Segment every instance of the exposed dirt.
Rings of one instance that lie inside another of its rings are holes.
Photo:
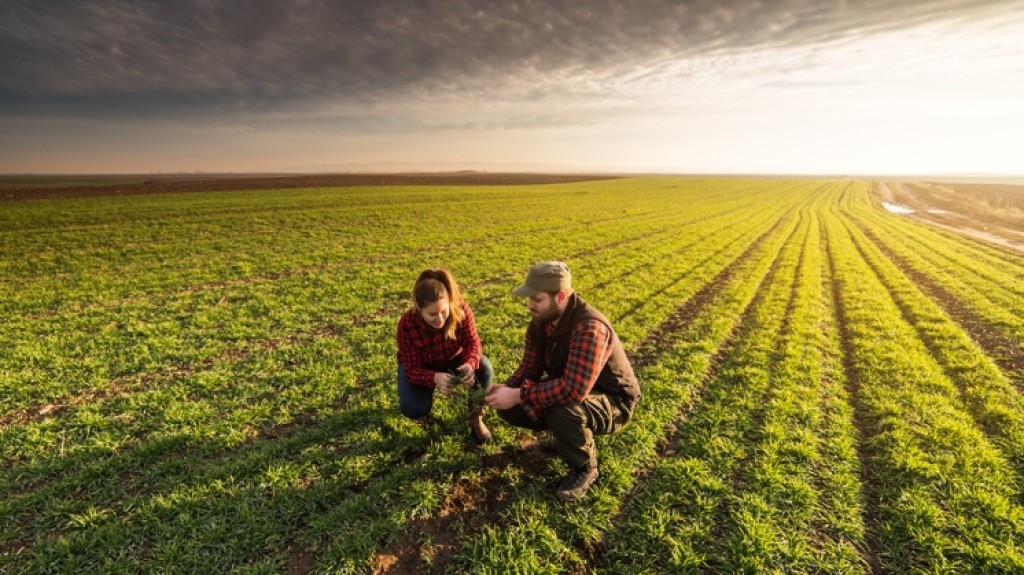
[[[293,543],[289,548],[288,552],[289,556],[287,564],[287,573],[290,575],[306,575],[313,572],[317,561],[317,556],[307,551],[298,543]]]
[[[520,467],[528,476],[541,477],[552,455],[545,454],[536,438],[521,443],[519,449],[508,450],[482,458],[482,466],[485,470],[483,478],[478,480],[460,479],[455,482],[436,514],[410,522],[401,535],[392,540],[375,555],[370,571],[375,574],[404,575],[424,575],[449,572],[451,557],[461,544],[458,539],[459,533],[473,533],[490,524],[511,498],[510,487],[501,474],[502,469],[513,466]]]
[[[16,201],[21,200],[173,193],[333,187],[427,185],[517,185],[562,183],[612,179],[619,176],[570,174],[460,172],[446,173],[354,174],[227,176],[162,177],[145,180],[141,183],[127,179],[124,183],[31,188],[21,187],[0,187],[0,201]]]
[[[668,353],[674,343],[723,290],[728,282],[745,262],[749,260],[754,250],[781,226],[782,218],[771,229],[760,236],[741,255],[683,304],[638,346],[633,364],[638,369],[652,365],[662,355]],[[679,425],[688,419],[691,411],[705,390],[706,384],[716,378],[721,364],[731,351],[735,341],[756,299],[761,293],[761,286],[757,286],[758,295],[744,308],[740,318],[710,360],[708,370],[704,375],[699,388],[693,390],[693,395],[680,411],[675,420],[669,423],[657,446],[658,459],[677,455],[675,447],[679,442],[682,432]],[[609,524],[615,525],[623,522],[629,515],[631,501],[639,494],[653,472],[651,468],[640,468],[635,471],[636,482],[625,498],[625,503]],[[588,568],[595,569],[606,567],[605,546],[600,545],[588,554]]]
[[[905,216],[979,240],[1024,254],[1024,227],[1020,226],[1014,219],[1001,216],[994,212],[975,209],[958,210],[955,205],[950,204],[948,199],[936,194],[927,193],[931,185],[933,188],[939,184],[919,184],[895,182],[877,182],[876,191],[880,201],[897,205],[913,211]],[[966,195],[968,187],[948,186],[948,195],[964,194],[961,201],[965,203],[976,201],[977,191],[972,189],[971,195]],[[1016,188],[1019,194],[1024,198],[1024,186],[1000,186],[998,191],[1007,194],[1006,188]],[[1016,209],[1008,205],[1007,211]]]

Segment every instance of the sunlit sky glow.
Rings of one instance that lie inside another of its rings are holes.
[[[265,172],[452,170],[624,171],[694,173],[935,174],[1023,175],[1020,142],[1024,133],[1024,10],[1019,1],[910,0],[644,1],[413,2],[359,2],[196,0],[172,3],[99,0],[91,2],[0,1],[0,173]]]

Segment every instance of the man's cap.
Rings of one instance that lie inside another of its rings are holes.
[[[535,264],[530,268],[524,284],[512,291],[515,296],[530,297],[542,292],[558,292],[564,290],[571,290],[571,273],[567,265],[560,261],[546,261]]]

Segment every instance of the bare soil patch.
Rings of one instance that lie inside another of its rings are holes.
[[[157,177],[140,181],[138,177],[124,176],[121,181],[101,180],[95,184],[83,184],[65,185],[66,181],[55,179],[49,184],[40,187],[11,182],[0,182],[0,201],[6,201],[174,193],[334,187],[426,185],[523,185],[564,183],[612,179],[619,176],[572,174],[509,173],[471,172],[370,174],[260,175],[221,175]]]
[[[920,221],[1020,253],[1024,253],[1024,185],[972,184],[942,184],[927,182],[879,182],[875,189],[880,201],[896,204],[914,211],[905,215]]]
[[[509,503],[512,489],[501,475],[501,470],[511,466],[521,467],[528,476],[540,477],[552,455],[545,454],[536,438],[521,443],[519,448],[483,457],[482,464],[485,471],[483,479],[459,478],[446,496],[444,503],[435,515],[411,521],[404,531],[377,553],[372,562],[371,572],[375,574],[404,575],[426,575],[450,572],[449,563],[460,545],[460,534],[474,533],[493,522],[493,518]]]

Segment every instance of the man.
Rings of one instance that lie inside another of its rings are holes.
[[[569,267],[561,261],[545,261],[532,266],[523,285],[512,291],[515,295],[528,298],[527,305],[532,318],[526,332],[523,356],[518,369],[501,385],[489,385],[486,403],[496,409],[501,418],[514,425],[539,431],[548,430],[557,444],[558,453],[571,469],[556,491],[556,496],[565,501],[574,501],[584,496],[598,477],[597,457],[593,435],[616,433],[629,421],[640,394],[639,384],[619,339],[606,318],[573,292]]]

